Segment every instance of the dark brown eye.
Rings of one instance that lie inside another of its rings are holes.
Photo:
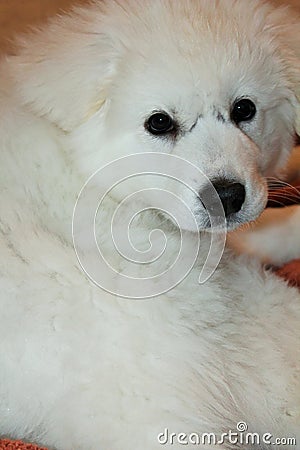
[[[158,112],[160,113],[155,113],[151,116],[149,118],[145,123],[145,127],[151,134],[156,135],[160,135],[165,134],[171,132],[175,129],[175,124],[173,120],[168,114],[163,112]]]
[[[237,124],[241,122],[248,121],[252,120],[256,113],[256,107],[254,103],[249,99],[244,98],[246,99],[237,100],[234,104],[231,113],[231,120]]]

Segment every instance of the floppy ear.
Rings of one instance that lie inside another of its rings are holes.
[[[296,108],[296,132],[300,137],[300,86],[296,92],[296,94],[298,101],[298,106]]]
[[[289,46],[292,52],[293,65],[292,72],[292,84],[296,97],[297,101],[296,108],[296,120],[295,129],[297,134],[300,135],[300,14],[296,15],[296,17],[294,13],[294,23],[290,26],[288,31],[289,37]]]
[[[20,52],[9,59],[9,64],[11,75],[15,81],[15,88],[21,96],[23,103],[29,106],[34,113],[46,117],[65,131],[69,131],[85,120],[91,110],[99,109],[106,99],[107,89],[113,75],[117,51],[109,37],[102,27],[103,15],[99,8],[80,9],[76,9],[71,15],[58,17],[51,21],[44,30],[40,30],[20,40]]]
[[[295,95],[296,120],[295,125],[295,130],[299,136],[300,134],[300,17],[299,10],[294,9],[291,7],[276,7],[271,18],[274,22],[269,25],[274,28],[274,35],[278,37],[280,44],[280,49],[281,57],[287,72],[291,89]]]
[[[296,107],[296,123],[295,128],[296,132],[300,137],[300,26],[298,26],[297,30],[297,36],[296,41],[297,45],[295,49],[296,61],[296,72],[294,76],[294,80],[295,92],[297,100],[298,101]],[[300,16],[299,18],[299,24],[300,22]]]
[[[300,107],[298,106],[297,110],[296,125],[296,132],[299,137],[300,135]],[[299,96],[299,103],[300,101],[300,94]]]

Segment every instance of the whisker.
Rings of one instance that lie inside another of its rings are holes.
[[[295,199],[300,199],[300,192],[297,191],[295,192],[292,191],[287,189],[277,189],[269,191],[271,192],[268,193],[275,196],[281,196],[286,198]]]
[[[300,180],[298,185],[293,185],[283,180],[273,177],[267,177],[268,191],[269,191],[268,196],[268,202],[267,207],[278,207],[287,206],[300,203]]]
[[[287,206],[286,203],[283,202],[272,198],[268,200],[267,207],[271,207],[274,208],[279,207],[283,207]]]

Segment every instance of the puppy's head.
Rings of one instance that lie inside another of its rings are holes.
[[[299,66],[300,28],[285,10],[276,10],[260,1],[228,0],[187,0],[183,2],[170,0],[138,1],[103,1],[85,10],[78,10],[74,16],[54,22],[40,37],[25,48],[12,65],[23,100],[35,111],[47,117],[70,136],[78,165],[88,174],[94,171],[105,161],[127,154],[145,152],[165,152],[184,158],[200,168],[213,184],[222,201],[229,227],[255,219],[265,207],[267,195],[266,177],[276,174],[285,163],[293,144],[299,108],[297,97],[300,85]],[[200,227],[207,226],[207,212],[200,195],[207,190],[207,183],[202,179],[191,178],[189,182],[191,189],[184,191],[180,182],[175,188],[169,179],[159,181],[162,187],[171,189],[181,196],[193,212]]]

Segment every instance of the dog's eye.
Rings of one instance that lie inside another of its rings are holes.
[[[255,116],[256,112],[256,107],[254,103],[249,99],[244,98],[246,99],[241,99],[235,102],[232,109],[231,114],[231,119],[237,124],[244,121],[249,121]]]
[[[171,132],[175,130],[175,123],[171,117],[166,113],[162,112],[158,112],[160,113],[156,113],[149,117],[145,123],[145,127],[151,134],[158,135],[165,134]]]

